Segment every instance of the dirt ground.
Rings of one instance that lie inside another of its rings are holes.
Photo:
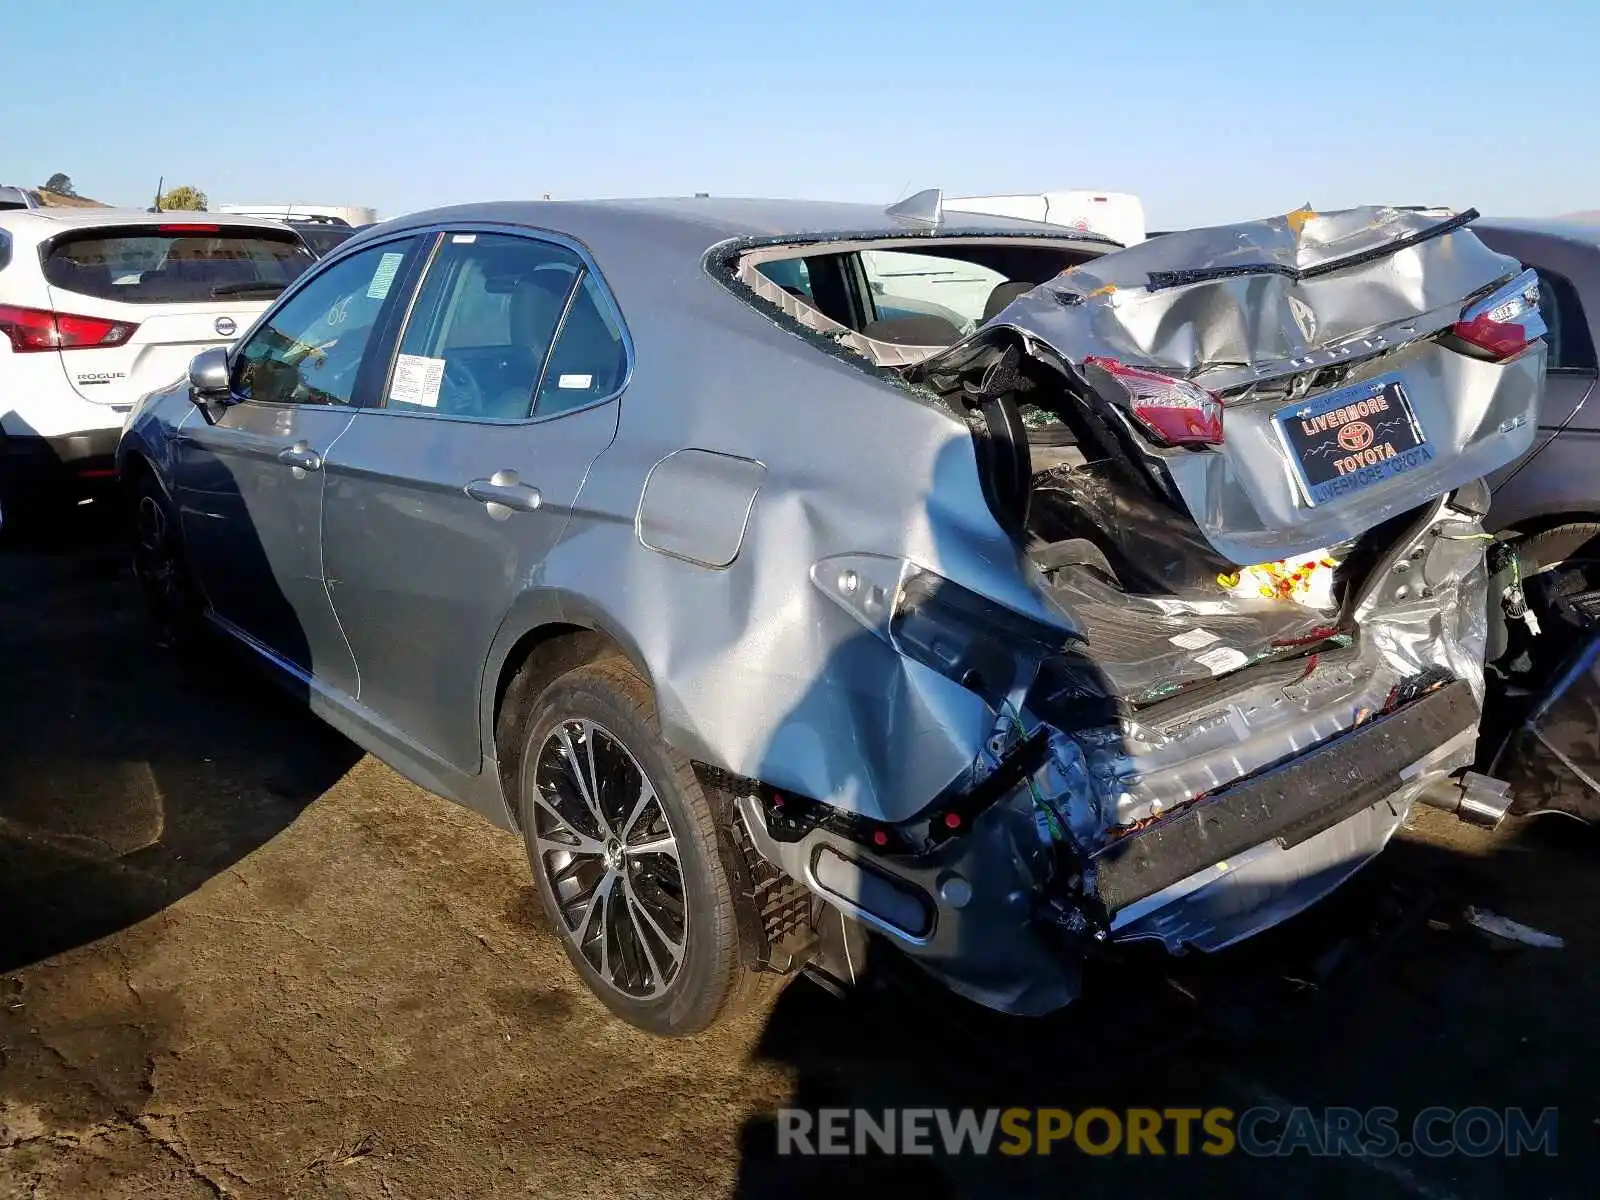
[[[208,1197],[773,1196],[903,1186],[921,1196],[1218,1194],[1401,1197],[1573,1196],[1591,1194],[1600,1136],[1600,1040],[1593,1033],[1600,988],[1600,836],[1558,816],[1484,835],[1429,812],[1364,875],[1309,915],[1232,953],[1172,963],[1136,956],[1095,965],[1084,1003],[1047,1021],[1007,1020],[976,1012],[893,974],[844,1002],[801,980],[767,1009],[689,1042],[654,1041],[615,1022],[579,987],[536,909],[519,843],[370,760],[232,658],[184,669],[148,642],[135,591],[104,525],[85,514],[59,535],[0,555],[0,1197]],[[1026,1160],[777,1158],[772,1111],[788,1103],[806,1107],[1287,1105],[1559,1107],[1559,1156],[1354,1159],[1057,1155]],[[1564,937],[1561,950],[1507,946],[1465,924],[1465,906],[1478,905]]]

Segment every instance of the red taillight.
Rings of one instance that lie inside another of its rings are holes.
[[[1536,272],[1526,270],[1509,283],[1464,309],[1459,320],[1451,329],[1454,336],[1498,360],[1518,354],[1548,331],[1540,310],[1540,285]]]
[[[1085,366],[1098,367],[1118,382],[1128,394],[1132,416],[1157,440],[1165,446],[1220,445],[1223,441],[1223,405],[1217,396],[1189,381],[1121,363],[1114,359],[1091,356],[1085,359]]]
[[[158,226],[158,231],[162,233],[219,233],[221,227],[214,224],[163,224]]]
[[[0,330],[10,341],[14,352],[19,353],[119,346],[126,342],[138,326],[134,323],[0,304]]]

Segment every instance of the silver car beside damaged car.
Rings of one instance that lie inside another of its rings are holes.
[[[1492,823],[1506,806],[1497,784],[1469,774],[1483,690],[1485,475],[1528,448],[1544,372],[1535,283],[1466,228],[1472,214],[1378,209],[1285,217],[1164,237],[1131,249],[1067,229],[943,211],[936,193],[888,209],[795,202],[697,200],[478,205],[418,214],[360,233],[301,278],[232,350],[197,357],[188,382],[148,396],[125,432],[118,460],[135,510],[135,564],[161,628],[178,641],[219,629],[256,653],[330,721],[419,783],[521,832],[543,903],[579,975],[616,1014],[661,1034],[700,1030],[759,984],[806,966],[847,979],[864,930],[909,955],[958,992],[1007,1012],[1044,1013],[1074,998],[1084,958],[1107,940],[1156,939],[1174,950],[1219,948],[1282,920],[1327,892],[1379,851],[1419,798]],[[901,304],[875,263],[923,256],[933,277],[994,279],[989,298]]]

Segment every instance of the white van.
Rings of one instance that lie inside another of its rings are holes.
[[[1107,236],[1126,247],[1146,240],[1145,216],[1141,201],[1133,194],[1087,190],[1061,190],[1028,194],[991,195],[943,198],[943,209],[1037,221]]]
[[[320,218],[345,223],[353,228],[375,223],[377,217],[376,209],[370,206],[356,205],[333,205],[304,203],[270,204],[232,203],[219,205],[216,211],[231,215],[245,215],[293,222],[297,220]]]

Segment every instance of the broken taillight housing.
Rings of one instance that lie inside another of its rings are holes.
[[[1084,361],[1086,366],[1098,368],[1116,380],[1127,394],[1132,417],[1162,446],[1221,445],[1224,439],[1222,402],[1216,395],[1190,381],[1122,363],[1114,359],[1089,355]]]
[[[930,668],[996,704],[1011,692],[1020,678],[1032,675],[1040,659],[1078,636],[1069,628],[1054,626],[1000,604],[902,559],[870,554],[848,554],[823,559],[812,565],[811,580],[827,595],[906,658]]]
[[[1540,310],[1540,284],[1536,271],[1529,269],[1488,295],[1465,308],[1451,332],[1458,339],[1495,360],[1502,360],[1520,353],[1548,331]]]

